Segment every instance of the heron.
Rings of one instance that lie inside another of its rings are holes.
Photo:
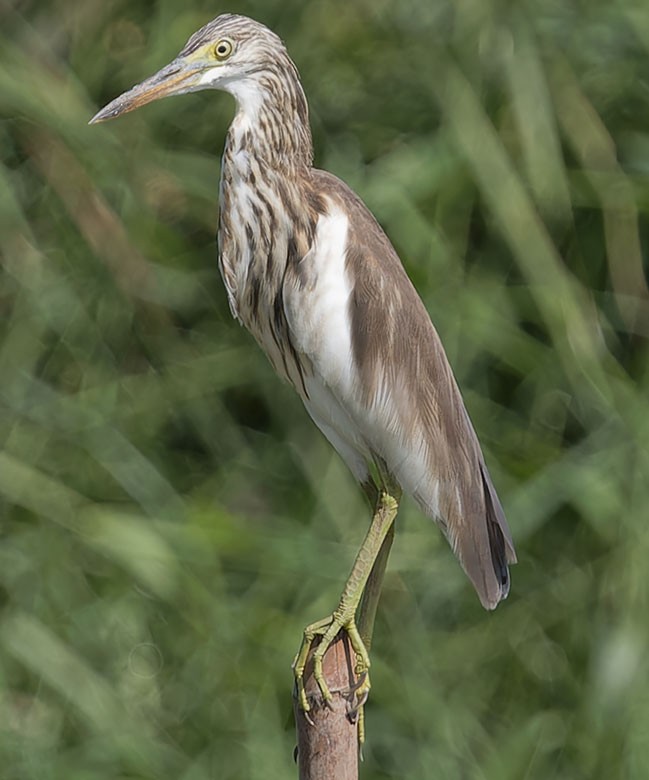
[[[305,628],[293,668],[299,704],[306,713],[311,707],[303,685],[307,658],[313,657],[313,675],[325,703],[332,698],[322,670],[323,655],[339,633],[346,632],[356,658],[356,703],[361,710],[370,689],[368,652],[378,597],[402,492],[438,524],[486,609],[491,610],[508,595],[510,584],[508,565],[517,562],[513,541],[478,440],[436,329],[389,239],[362,200],[340,178],[314,167],[308,106],[298,71],[281,39],[265,25],[241,15],[222,14],[193,34],[173,61],[105,106],[92,119],[91,124],[114,118],[160,98],[207,89],[226,91],[235,97],[237,111],[228,130],[222,159],[219,194],[218,262],[232,315],[252,334],[278,374],[295,388],[312,420],[337,451],[373,504],[371,523],[334,612]]]

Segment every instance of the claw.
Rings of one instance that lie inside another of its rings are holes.
[[[361,695],[360,699],[358,700],[357,707],[358,710],[362,710],[369,697],[369,690],[365,690]]]
[[[363,720],[363,712],[364,706],[368,699],[370,687],[368,673],[364,672],[360,677],[352,688],[351,693],[355,695],[355,700],[353,704],[350,703],[347,714],[351,721],[355,723],[358,718],[360,724]]]
[[[315,723],[312,718],[308,711],[304,710],[304,716],[306,720],[309,724],[310,726],[315,727]]]
[[[350,692],[354,693],[360,689],[364,685],[369,672],[365,671],[359,675],[355,683],[350,687]]]

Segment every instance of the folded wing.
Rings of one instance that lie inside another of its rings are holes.
[[[437,332],[389,240],[364,204],[345,184],[327,172],[313,171],[315,190],[326,193],[309,252],[287,275],[283,301],[294,347],[305,357],[308,368],[303,396],[308,412],[361,481],[368,472],[366,464],[373,459],[383,462],[405,492],[439,524],[486,608],[493,609],[509,590],[508,564],[516,561],[512,540],[501,506],[487,470],[478,441]]]

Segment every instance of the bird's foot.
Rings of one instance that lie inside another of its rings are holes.
[[[339,632],[343,630],[347,633],[352,650],[356,657],[354,672],[358,682],[350,688],[351,697],[349,715],[352,720],[358,719],[359,727],[359,743],[364,742],[364,729],[363,706],[368,696],[370,688],[370,680],[369,675],[370,659],[355,622],[354,611],[339,608],[329,617],[308,626],[304,631],[302,643],[293,663],[293,669],[299,706],[307,714],[311,708],[305,688],[304,679],[305,668],[315,639],[320,636],[320,641],[310,657],[313,663],[313,677],[319,689],[325,705],[331,706],[332,696],[323,673],[323,659],[327,651]]]
[[[337,608],[331,616],[308,626],[304,631],[302,643],[293,663],[297,702],[308,720],[311,708],[305,687],[305,671],[308,661],[313,664],[312,676],[317,686],[324,704],[332,708],[332,696],[323,673],[323,660],[332,643],[340,631],[346,631],[351,649],[355,656],[354,675],[355,679],[346,689],[349,719],[358,723],[358,739],[361,747],[365,737],[363,708],[370,690],[369,668],[370,662],[368,650],[361,636],[355,618],[369,579],[369,589],[360,611],[360,622],[364,637],[370,642],[377,601],[391,539],[389,535],[398,507],[398,499],[384,491],[380,497],[371,523],[364,541],[358,553]],[[385,548],[379,567],[375,569],[376,562]],[[317,646],[313,648],[316,637],[320,638]]]

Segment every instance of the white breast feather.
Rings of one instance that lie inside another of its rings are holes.
[[[296,349],[309,356],[316,374],[329,386],[337,392],[351,389],[353,360],[349,311],[349,301],[352,290],[347,274],[345,260],[348,229],[348,220],[343,211],[333,207],[328,214],[319,216],[313,246],[301,262],[312,281],[307,289],[287,291],[285,303],[287,319],[292,332]]]

